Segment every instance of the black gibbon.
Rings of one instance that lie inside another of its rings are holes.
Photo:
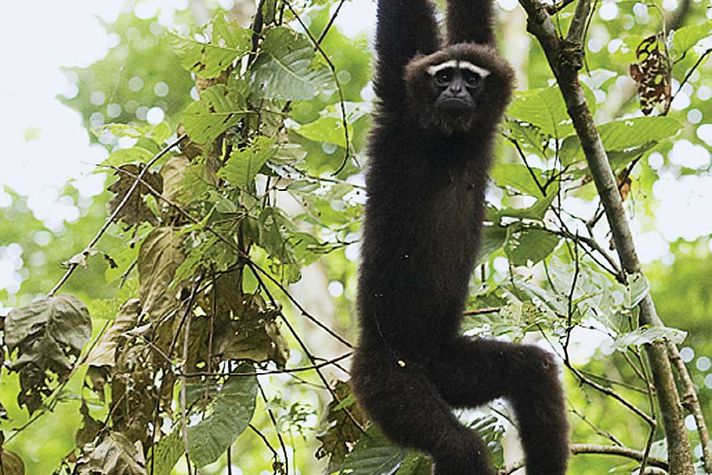
[[[484,197],[496,130],[512,92],[513,70],[495,51],[492,22],[492,0],[448,0],[447,43],[442,45],[430,0],[379,0],[376,44],[377,56],[375,90],[378,100],[370,144],[366,207],[359,282],[360,339],[352,367],[352,385],[360,405],[388,438],[399,445],[425,451],[433,457],[436,475],[495,475],[481,437],[458,421],[451,409],[478,406],[501,396],[509,400],[515,413],[525,454],[528,475],[562,475],[566,470],[568,451],[565,405],[557,366],[551,355],[538,347],[461,337],[459,331],[471,273],[479,247],[484,210]]]

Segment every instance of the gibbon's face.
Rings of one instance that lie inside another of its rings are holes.
[[[497,126],[510,99],[514,74],[507,62],[502,59],[492,47],[467,43],[462,43],[449,46],[428,56],[417,56],[406,67],[405,77],[410,107],[421,127],[427,131],[448,135],[478,131],[489,131]]]
[[[478,97],[483,92],[485,78],[490,75],[490,71],[465,60],[457,60],[453,59],[427,67],[427,73],[431,76],[432,88],[438,93],[435,102],[435,108],[446,114],[461,115],[471,114],[475,111]]]

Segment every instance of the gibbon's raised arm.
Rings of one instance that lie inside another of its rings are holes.
[[[405,89],[404,72],[405,65],[417,54],[430,54],[440,48],[440,39],[432,5],[430,0],[378,0],[378,18],[376,38],[376,49],[377,57],[375,81],[375,90],[381,101],[382,105],[388,108],[392,106],[397,107],[404,104],[406,95]]]
[[[447,20],[448,42],[451,44],[468,42],[494,46],[493,15],[492,0],[448,0],[448,11]]]

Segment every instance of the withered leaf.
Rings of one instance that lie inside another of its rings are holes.
[[[657,110],[662,116],[668,112],[672,101],[671,88],[672,71],[671,62],[666,50],[663,35],[653,35],[644,39],[636,49],[636,55],[638,62],[630,65],[630,75],[637,82],[642,112],[647,116]]]
[[[129,198],[116,217],[116,221],[120,220],[129,225],[135,225],[146,222],[156,225],[158,221],[152,210],[148,206],[144,200],[144,196],[152,194],[153,192],[162,193],[163,187],[162,176],[158,173],[149,171],[143,174],[142,182],[134,189]],[[119,177],[117,181],[108,187],[109,191],[115,194],[109,204],[110,212],[115,212],[144,168],[144,164],[124,164],[113,174]]]
[[[114,368],[116,363],[116,352],[120,337],[126,332],[136,326],[141,309],[140,303],[139,299],[131,299],[122,305],[112,325],[101,338],[88,355],[87,362],[89,367],[87,375],[92,381],[94,389],[101,394],[103,394],[103,388],[109,375]]]
[[[68,294],[40,299],[26,306],[10,311],[5,322],[5,340],[10,352],[18,351],[7,366],[10,370],[19,373],[21,388],[18,398],[18,403],[27,407],[31,414],[40,407],[42,398],[51,392],[50,383],[52,372],[61,381],[68,377],[83,347],[91,336],[91,318],[85,305],[75,297]]]
[[[315,455],[320,459],[325,457],[329,458],[328,468],[330,473],[338,471],[347,455],[351,452],[362,434],[361,429],[353,422],[352,417],[363,427],[366,420],[356,403],[348,382],[338,381],[334,386],[334,390],[339,400],[333,399],[327,407],[326,417],[321,424],[321,430],[317,437],[321,444]]]
[[[143,450],[133,445],[127,437],[119,432],[110,432],[98,445],[94,443],[86,444],[76,465],[76,474],[81,475],[97,475],[101,474],[124,475],[146,475],[146,470]]]

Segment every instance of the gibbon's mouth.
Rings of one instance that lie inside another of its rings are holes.
[[[470,113],[475,110],[475,106],[471,101],[467,101],[459,98],[445,98],[437,101],[437,108],[449,113],[464,114]]]

